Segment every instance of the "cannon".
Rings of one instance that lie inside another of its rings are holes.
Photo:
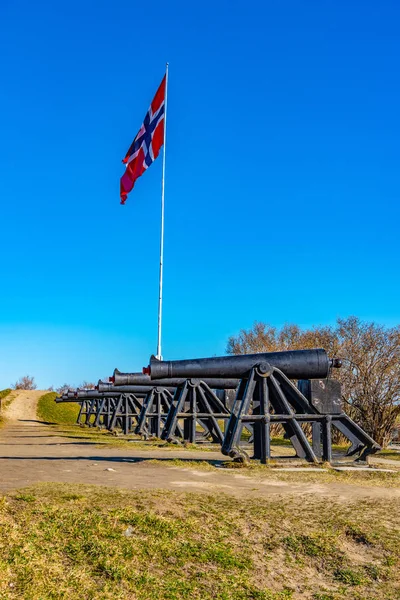
[[[95,390],[77,390],[75,394],[77,399],[88,399],[91,403],[89,408],[86,413],[86,417],[85,424],[91,425],[90,420],[92,415],[95,415],[93,426],[97,427],[103,425],[111,432],[119,425],[125,435],[132,431],[133,425],[133,419],[137,420],[143,404],[143,400],[148,392],[148,388],[138,387],[136,389],[132,389],[128,392],[116,391],[114,387],[108,391],[102,392]]]
[[[191,442],[208,439],[210,436],[213,440],[213,426],[210,420],[210,413],[214,409],[216,393],[209,389],[207,383],[217,387],[219,391],[237,388],[238,380],[220,380],[211,379],[206,381],[179,379],[151,380],[149,376],[144,376],[137,373],[129,373],[118,379],[118,373],[114,380],[119,383],[129,381],[141,382],[141,385],[114,385],[110,383],[98,383],[99,390],[111,389],[111,385],[117,394],[119,390],[129,391],[146,389],[147,391],[141,410],[137,419],[136,434],[141,435],[146,439],[150,436],[160,437],[170,411],[173,397],[176,389],[187,389],[191,391],[184,396],[182,412],[170,427],[174,439]],[[201,410],[194,409],[192,405],[194,396],[201,387],[204,394],[211,397],[209,404]],[[229,418],[229,411],[219,398],[217,412],[223,412],[223,418]],[[183,429],[177,419],[184,421]],[[199,425],[201,431],[197,431],[194,423]],[[188,424],[191,419],[192,427]]]
[[[107,391],[103,392],[96,389],[78,389],[74,391],[71,390],[54,400],[58,403],[63,402],[75,402],[81,405],[77,419],[77,424],[92,427],[106,427],[109,431],[113,431],[119,425],[126,435],[132,430],[132,420],[137,418],[142,407],[143,400],[152,386],[130,386],[129,391],[120,389],[116,390],[112,385]]]
[[[78,425],[86,425],[90,427],[105,427],[110,431],[114,431],[115,427],[120,427],[125,435],[131,432],[135,425],[135,432],[146,438],[153,436],[159,437],[167,416],[175,387],[165,386],[155,386],[148,376],[146,385],[115,386],[111,383],[104,383],[100,379],[95,389],[77,389],[55,399],[56,402],[76,402],[80,404],[80,409],[77,420]],[[183,430],[178,424],[174,434],[181,439],[184,435]],[[133,427],[132,420],[136,419],[136,423]]]
[[[91,415],[90,408],[92,405],[92,399],[78,399],[76,396],[76,390],[69,390],[60,396],[55,398],[55,403],[76,403],[80,405],[80,409],[78,415],[76,423],[81,425],[89,421]]]
[[[122,373],[116,368],[112,377],[109,378],[116,388],[124,388],[130,385],[145,384],[156,386],[145,399],[135,432],[147,438],[149,430],[152,435],[166,439],[164,429],[168,425],[168,439],[172,441],[183,440],[191,443],[209,440],[219,443],[223,436],[218,421],[226,421],[231,413],[226,405],[224,394],[222,401],[220,391],[238,388],[239,380],[232,378],[211,378],[201,379],[181,377],[180,378],[152,379],[148,374],[136,373]],[[170,386],[175,386],[176,390],[173,403],[161,390],[166,390],[165,385],[170,392]],[[179,410],[173,412],[174,416],[169,418],[177,394],[179,398]],[[99,384],[99,390],[104,387]],[[180,424],[183,420],[183,430]]]
[[[115,391],[115,389],[110,389],[106,391],[100,391],[96,389],[79,389],[75,391],[74,396],[77,399],[87,399],[109,397],[116,397],[121,395],[125,392],[121,391]],[[139,396],[144,396],[148,390],[142,388],[139,390],[130,390],[131,393],[135,393]]]
[[[144,376],[140,374],[126,374],[130,376],[135,375],[141,375],[138,378],[130,377],[129,381],[135,381],[140,383],[133,385],[128,384],[116,386],[111,382],[107,383],[99,380],[97,388],[100,392],[107,393],[112,391],[117,394],[124,392],[137,394],[141,392],[145,394],[143,403],[137,419],[137,424],[135,429],[135,433],[142,436],[146,439],[152,436],[159,438],[170,408],[172,398],[176,388],[171,386],[176,383],[170,380],[161,383],[157,382],[152,382],[149,376]],[[176,436],[183,438],[184,434],[181,427],[178,424],[174,432]],[[114,376],[110,379],[114,380]]]
[[[158,379],[150,376],[150,374],[138,373],[123,373],[116,369],[115,368],[113,375],[109,379],[110,383],[116,386],[143,385],[155,385],[175,387],[184,383],[189,378],[185,376],[177,378],[167,376],[168,380],[166,383],[165,377]],[[212,389],[236,389],[239,383],[238,379],[214,378],[207,378],[203,381]]]
[[[151,379],[163,380],[169,378],[239,378],[240,381],[230,415],[222,438],[222,431],[218,436],[222,453],[244,463],[249,458],[241,443],[243,428],[251,425],[253,432],[253,457],[266,464],[271,458],[270,437],[270,423],[280,423],[287,437],[291,442],[298,456],[316,464],[321,459],[330,463],[332,459],[331,428],[335,426],[350,440],[352,453],[357,455],[359,460],[365,460],[368,455],[380,449],[377,443],[341,410],[333,410],[326,397],[324,403],[312,402],[312,394],[304,382],[298,389],[292,380],[308,381],[319,380],[322,388],[329,380],[331,370],[342,366],[339,358],[330,359],[323,348],[313,349],[173,361],[161,361],[152,356],[148,367],[143,369],[144,374],[150,375]],[[173,438],[168,426],[173,426],[182,408],[177,388],[173,404],[161,437],[168,439]],[[305,423],[311,423],[314,436],[311,445],[304,429]],[[221,418],[214,410],[214,419]]]
[[[78,399],[77,397],[73,396],[74,397],[60,396],[62,397],[57,397],[55,400],[56,403],[76,403],[80,404],[82,401],[82,399]]]
[[[96,386],[96,390],[101,393],[112,393],[116,395],[124,393],[147,394],[149,390],[153,388],[158,386],[173,392],[177,386],[172,384],[168,381],[164,382],[152,382],[150,378],[148,378],[148,382],[144,384],[127,385],[123,385],[117,386],[110,382],[110,383],[99,381]]]
[[[278,369],[290,379],[322,379],[327,377],[331,368],[340,366],[340,361],[336,359],[329,359],[324,349],[312,349],[310,350],[300,350],[229,356],[186,360],[168,361],[160,361],[155,356],[151,357],[149,366],[143,369],[144,374],[150,375],[151,379],[184,378],[215,378],[226,379],[231,378],[244,379],[256,367],[261,371],[264,364]]]

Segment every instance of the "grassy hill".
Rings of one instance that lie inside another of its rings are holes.
[[[39,398],[37,413],[39,419],[51,423],[56,423],[72,425],[76,423],[79,411],[79,405],[75,403],[62,403],[58,404],[54,401],[57,396],[57,392],[49,392]]]

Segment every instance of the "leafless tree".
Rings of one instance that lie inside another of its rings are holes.
[[[333,372],[333,376],[339,379],[342,385],[342,396],[345,409],[378,443],[384,446],[388,444],[400,413],[400,326],[387,328],[374,323],[363,322],[355,316],[344,319],[339,319],[334,327],[314,327],[310,329],[301,329],[298,325],[288,324],[278,328],[257,321],[250,330],[241,330],[238,335],[229,338],[226,351],[231,354],[252,353],[318,347],[324,347],[331,357],[337,356],[343,359],[343,368]]]
[[[57,388],[56,389],[55,391],[60,395],[64,394],[65,393],[69,391],[67,390],[74,390],[78,388],[81,389],[95,389],[96,385],[96,384],[90,382],[84,381],[79,385],[78,386],[74,385],[65,383],[61,386]]]
[[[75,389],[73,385],[65,383],[64,384],[54,389],[59,395],[63,395],[64,394],[69,390]]]
[[[83,381],[78,387],[81,389],[95,389],[96,385],[96,384],[91,382]]]
[[[12,385],[12,388],[16,390],[33,390],[37,389],[37,386],[34,380],[34,377],[31,377],[28,375],[21,377],[16,383]]]
[[[351,415],[384,447],[388,444],[400,413],[400,327],[386,328],[373,323],[363,323],[354,317],[346,320],[338,319],[338,333],[341,343],[340,353],[345,362],[340,374],[343,392],[343,399]]]

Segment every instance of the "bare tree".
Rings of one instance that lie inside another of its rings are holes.
[[[69,390],[75,389],[73,385],[65,383],[64,384],[54,389],[59,395],[63,395],[64,394]]]
[[[342,369],[333,371],[333,377],[339,379],[342,385],[342,396],[346,411],[380,444],[384,446],[388,444],[400,413],[400,327],[388,328],[372,323],[366,323],[355,317],[339,319],[334,327],[316,327],[303,330],[296,325],[285,325],[280,329],[257,321],[250,330],[241,330],[238,335],[229,338],[226,351],[231,354],[252,353],[318,347],[324,347],[331,357],[336,356],[341,357],[344,362]]]
[[[385,446],[389,443],[398,418],[400,414],[400,326],[392,328],[386,328],[373,323],[364,323],[354,317],[344,320],[338,319],[338,334],[341,341],[340,353],[344,360],[344,366],[339,375],[342,384],[343,398],[349,412],[372,436],[380,445]]]
[[[12,385],[12,388],[16,390],[33,390],[37,389],[37,386],[34,380],[34,377],[31,377],[28,375],[21,377],[16,383]]]
[[[95,389],[96,385],[96,384],[90,382],[84,381],[78,386],[74,385],[65,383],[54,390],[60,395],[61,395],[65,394],[69,390],[74,390],[78,388],[81,389]]]
[[[96,384],[91,382],[83,381],[78,387],[81,389],[94,389],[96,388]]]

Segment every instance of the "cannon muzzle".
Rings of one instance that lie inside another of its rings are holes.
[[[191,378],[236,378],[240,379],[248,377],[252,369],[257,367],[261,373],[272,367],[281,370],[289,379],[323,379],[327,377],[331,367],[337,367],[336,359],[332,362],[328,357],[325,350],[320,349],[299,350],[241,355],[228,356],[211,358],[194,359],[171,361],[160,361],[155,356],[151,357],[149,367],[142,370],[153,379],[180,378],[178,377]]]

